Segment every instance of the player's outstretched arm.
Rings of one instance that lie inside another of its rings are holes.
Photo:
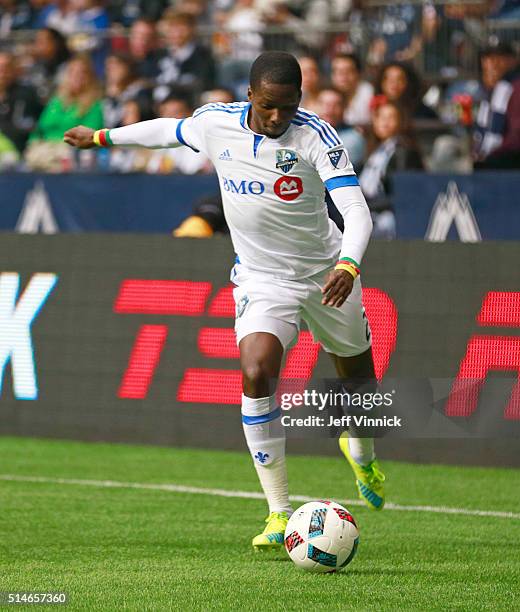
[[[330,193],[334,203],[343,217],[345,229],[343,235],[340,257],[336,269],[331,272],[322,290],[323,296],[322,303],[329,306],[340,307],[345,301],[352,290],[354,281],[359,273],[359,265],[366,249],[373,227],[370,211],[360,187],[352,185],[334,189]]]
[[[95,131],[83,126],[77,126],[64,133],[64,141],[71,145],[82,149],[86,149],[96,146],[140,146],[148,148],[164,148],[175,147],[185,144],[180,127],[183,121],[171,118],[159,118],[109,130],[107,129]]]

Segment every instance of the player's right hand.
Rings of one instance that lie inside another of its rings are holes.
[[[93,139],[95,130],[84,126],[78,126],[66,131],[64,135],[64,141],[70,145],[82,149],[88,149],[96,146]]]

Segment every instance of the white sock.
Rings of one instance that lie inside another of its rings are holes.
[[[351,438],[349,435],[348,441],[350,454],[357,463],[363,466],[365,466],[375,459],[374,444],[374,438]]]
[[[243,426],[247,444],[250,450],[258,476],[269,506],[269,512],[287,512],[289,516],[293,511],[288,496],[288,487],[285,456],[285,431],[280,421],[281,415],[274,396],[255,399],[242,395],[242,412]]]

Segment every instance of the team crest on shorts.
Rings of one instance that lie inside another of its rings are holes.
[[[347,153],[345,149],[341,148],[342,149],[337,149],[332,151],[328,151],[327,154],[332,164],[335,169],[343,169],[347,166],[349,161]]]
[[[246,307],[249,302],[249,299],[247,295],[244,295],[239,301],[236,306],[236,318],[240,318],[244,312]]]
[[[284,173],[288,173],[296,164],[299,160],[297,154],[294,150],[286,149],[278,149],[276,152],[276,168],[280,170]]]

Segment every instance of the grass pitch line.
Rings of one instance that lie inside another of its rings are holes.
[[[252,492],[211,488],[204,488],[181,485],[123,482],[107,480],[95,480],[73,479],[0,474],[0,481],[24,482],[98,487],[99,488],[117,488],[162,491],[177,493],[197,494],[222,497],[235,498],[255,499],[264,500],[264,495],[259,492]],[[513,519],[520,519],[520,513],[500,511],[477,510],[440,506],[402,505],[389,502],[385,504],[385,510],[446,514]],[[339,503],[349,506],[365,506],[363,501],[355,499],[337,499]],[[291,500],[303,503],[316,500],[316,497],[301,495],[291,495]]]

